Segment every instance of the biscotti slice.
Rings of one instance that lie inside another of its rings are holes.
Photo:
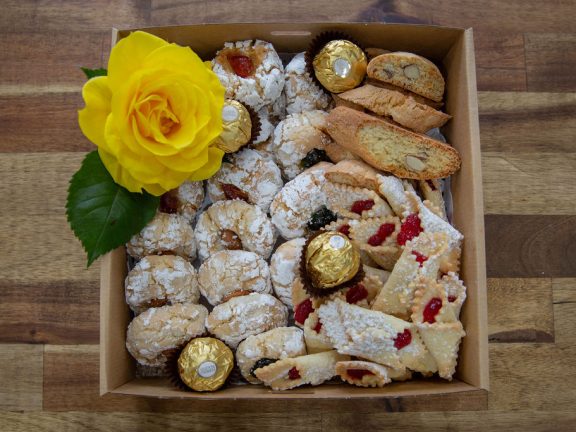
[[[327,121],[327,130],[337,144],[356,154],[373,167],[381,170],[390,172],[398,177],[425,180],[446,177],[460,169],[461,161],[459,154],[453,147],[424,135],[413,132],[368,115],[346,107],[337,107],[330,112]]]
[[[406,91],[382,88],[368,84],[342,93],[338,96],[344,100],[361,106],[376,114],[390,118],[399,124],[414,131],[423,133],[433,128],[440,127],[444,125],[451,117],[451,116],[419,102]]]
[[[377,176],[379,173],[370,166],[359,160],[343,160],[326,170],[324,175],[327,180],[336,183],[346,184],[351,186],[369,189],[378,192],[379,188],[379,184]]]
[[[377,56],[368,63],[367,72],[368,77],[392,84],[438,102],[442,101],[445,87],[445,82],[441,73],[435,64],[423,57],[412,53],[402,52],[394,52]]]

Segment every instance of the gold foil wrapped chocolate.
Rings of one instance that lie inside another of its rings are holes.
[[[233,100],[225,100],[222,112],[222,118],[223,130],[219,137],[214,142],[215,146],[227,153],[232,153],[237,151],[249,142],[251,138],[253,125],[251,119],[250,114],[246,108],[240,102]]]
[[[187,386],[196,391],[214,391],[220,388],[225,382],[233,368],[234,364],[234,357],[232,351],[221,341],[217,339],[208,337],[206,338],[197,338],[188,343],[181,353],[177,361],[178,371],[181,379]]]
[[[366,74],[367,63],[367,59],[365,54],[360,47],[349,41],[345,40],[332,40],[325,45],[315,56],[313,60],[313,66],[315,75],[319,82],[329,91],[333,93],[340,93],[356,87],[362,82]]]
[[[336,232],[326,232],[318,235],[311,240],[306,249],[304,257],[305,261],[307,275],[311,282],[314,288],[326,289],[335,287],[351,280],[358,272],[360,268],[360,255],[358,250],[351,242],[347,236]]]

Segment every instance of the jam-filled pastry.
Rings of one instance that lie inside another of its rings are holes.
[[[416,286],[413,282],[420,276],[436,279],[439,271],[440,259],[448,247],[448,240],[445,233],[423,233],[407,243],[391,274],[386,283],[372,304],[372,308],[403,319],[409,319]]]
[[[306,70],[306,66],[304,53],[299,53],[294,56],[285,69],[285,79],[284,90],[287,102],[286,107],[288,114],[317,110],[326,110],[331,104],[331,99],[329,95],[315,83]]]
[[[361,251],[365,251],[378,265],[387,270],[392,270],[398,259],[402,251],[401,247],[397,243],[397,236],[400,231],[400,221],[396,216],[377,217],[376,218],[362,219],[350,229],[350,235],[355,244],[359,247]]]
[[[198,282],[201,293],[208,301],[213,306],[226,301],[233,296],[255,292],[269,294],[272,290],[269,268],[267,262],[259,255],[253,252],[241,250],[223,250],[213,254],[203,262],[198,271]]]
[[[340,354],[334,350],[292,358],[287,358],[258,369],[255,371],[256,377],[274,390],[285,390],[308,384],[313,385],[318,385],[330,379],[336,375],[335,367],[337,362],[349,360],[349,356]]]
[[[393,380],[404,381],[411,378],[411,373],[408,369],[404,368],[395,369],[372,362],[356,360],[338,362],[336,365],[336,372],[342,380],[350,384],[362,387],[382,387]]]
[[[338,183],[329,182],[325,182],[323,186],[323,190],[326,197],[327,207],[332,211],[344,218],[358,219],[362,219],[392,215],[393,213],[389,205],[375,192],[371,190]]]
[[[260,368],[282,359],[301,356],[307,354],[303,331],[295,327],[278,327],[271,330],[256,335],[250,336],[239,344],[235,355],[238,366],[243,377],[249,382],[253,384],[258,384],[262,381],[256,378],[255,371]]]
[[[281,244],[274,252],[270,261],[270,271],[271,279],[276,296],[286,305],[293,310],[292,293],[294,284],[299,283],[303,291],[302,283],[299,279],[299,266],[302,249],[305,243],[305,238],[296,238]]]
[[[442,188],[440,180],[436,179],[430,180],[419,180],[419,188],[423,196],[424,200],[429,201],[439,213],[435,213],[440,217],[445,220],[447,220],[446,207],[442,192]]]
[[[268,294],[252,293],[242,296],[232,297],[228,301],[217,306],[211,311],[206,321],[207,330],[230,347],[234,348],[243,340],[252,335],[258,334],[277,327],[287,326],[288,312],[286,308],[278,299]]]
[[[167,354],[193,338],[200,336],[205,332],[205,322],[208,312],[204,306],[195,304],[175,304],[149,309],[134,318],[128,327],[126,339],[126,346],[130,354],[141,364],[147,366],[163,366],[167,360]]]
[[[325,176],[328,181],[336,183],[346,184],[350,186],[368,189],[378,192],[379,186],[379,182],[377,177],[378,173],[374,168],[359,160],[343,160],[326,170]]]
[[[166,193],[161,196],[160,201],[159,210],[164,213],[176,213],[182,216],[190,223],[192,222],[202,206],[205,197],[203,181],[186,181],[177,188]]]
[[[208,195],[213,202],[224,200],[240,199],[260,207],[264,212],[268,212],[271,203],[274,197],[284,184],[282,180],[280,170],[274,162],[263,157],[258,151],[251,149],[244,149],[230,156],[231,162],[223,162],[220,170],[206,182]]]
[[[278,230],[283,238],[290,239],[307,235],[309,231],[308,225],[311,221],[313,214],[326,205],[326,198],[321,185],[325,182],[324,173],[325,169],[332,165],[326,162],[321,162],[303,172],[287,183],[284,186],[275,197],[270,207],[271,221]]]
[[[373,276],[377,278],[382,286],[384,286],[390,276],[391,272],[384,270],[380,268],[374,267],[364,264],[363,268],[366,275],[369,276]]]
[[[226,98],[234,99],[253,108],[256,112],[265,105],[273,104],[282,92],[284,84],[284,71],[282,63],[272,44],[259,40],[244,40],[246,41],[227,42],[212,61],[212,68],[226,90]]]
[[[314,312],[315,308],[315,302],[306,291],[302,282],[298,275],[292,285],[291,295],[292,305],[293,303],[294,319],[295,325],[299,327],[303,327],[306,320],[310,314]]]
[[[325,231],[337,231],[345,235],[357,246],[350,234],[351,227],[359,223],[361,221],[357,219],[343,218],[338,218],[338,219],[321,228]],[[360,257],[362,264],[373,267],[377,267],[378,265],[370,256],[366,251],[358,247],[360,253]]]
[[[310,354],[326,351],[334,350],[330,338],[328,337],[316,312],[312,312],[305,321],[303,326],[305,343],[306,343],[307,352]]]
[[[335,300],[322,305],[318,310],[318,315],[327,334],[336,350],[341,353],[355,356],[370,360],[396,369],[406,367],[419,372],[425,373],[436,372],[435,362],[426,349],[419,336],[416,328],[413,324],[381,312],[362,308],[339,300]]]
[[[439,282],[443,285],[449,304],[453,310],[456,319],[459,319],[461,308],[467,296],[466,293],[466,288],[463,283],[455,273],[451,272],[443,276]]]
[[[410,183],[405,184],[402,180],[394,176],[385,176],[377,174],[377,178],[379,185],[379,192],[387,201],[396,215],[399,217],[403,217],[404,213],[409,210],[412,211],[411,205],[405,194],[406,188],[404,187]]]
[[[198,254],[201,260],[205,260],[212,254],[222,250],[237,250],[242,249],[257,253],[267,259],[272,252],[276,239],[276,232],[269,218],[259,207],[249,204],[241,200],[229,200],[216,202],[200,215],[194,231],[198,246]]]
[[[439,323],[448,323],[455,322],[457,319],[451,306],[448,300],[446,290],[443,284],[439,282],[434,278],[418,277],[412,284],[415,288],[411,318],[414,323],[426,323],[430,324]]]
[[[363,266],[365,273],[365,275],[362,281],[350,287],[347,287],[332,294],[328,298],[323,301],[319,301],[320,299],[313,298],[313,305],[317,308],[327,300],[339,299],[348,303],[369,309],[371,304],[384,286],[379,275],[373,274],[369,274],[367,269],[370,266]]]
[[[193,261],[196,256],[196,243],[191,225],[184,217],[177,214],[157,213],[155,217],[143,228],[141,232],[133,236],[126,246],[128,254],[135,258],[142,258],[148,255],[156,255],[171,254],[180,256],[188,260]]]
[[[196,278],[196,272],[193,266],[186,260],[180,257],[171,255],[157,256],[153,255],[142,258],[128,274],[125,281],[125,288],[126,302],[135,314],[139,314],[150,308],[181,303],[198,303],[200,295]]]
[[[274,149],[278,163],[285,177],[291,180],[303,171],[321,161],[329,161],[325,151],[325,146],[331,142],[331,138],[325,132],[325,120],[328,113],[317,110],[291,114],[277,125],[274,131]]]

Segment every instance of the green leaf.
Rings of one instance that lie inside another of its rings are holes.
[[[107,74],[107,69],[103,68],[96,69],[92,69],[83,67],[81,67],[81,69],[85,74],[88,79],[90,79],[99,76],[106,76]]]
[[[132,193],[115,183],[103,164],[96,150],[86,156],[82,163],[81,168],[73,176],[70,182],[66,207],[68,221],[74,233],[78,237],[87,253],[88,267],[100,256],[128,242],[133,235],[141,231],[144,227],[155,215],[160,199],[147,193]]]

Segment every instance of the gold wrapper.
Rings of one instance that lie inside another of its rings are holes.
[[[214,391],[220,388],[225,382],[233,368],[234,364],[234,357],[232,351],[221,341],[216,338],[194,338],[182,351],[177,361],[179,375],[183,382],[192,389],[196,391]]]
[[[342,284],[352,279],[358,272],[360,268],[360,255],[358,250],[351,242],[347,236],[336,232],[325,232],[317,236],[311,240],[306,249],[304,258],[305,262],[307,275],[315,288],[325,289],[334,287]]]
[[[356,87],[362,82],[366,74],[367,62],[366,56],[360,47],[349,41],[345,40],[334,40],[327,43],[315,56],[313,62],[313,66],[316,77],[327,90],[333,93],[340,93]]]
[[[232,153],[238,151],[241,147],[245,145],[250,141],[252,133],[252,123],[249,112],[240,102],[233,100],[225,100],[222,112],[223,130],[219,137],[214,142],[215,146],[227,153]]]

